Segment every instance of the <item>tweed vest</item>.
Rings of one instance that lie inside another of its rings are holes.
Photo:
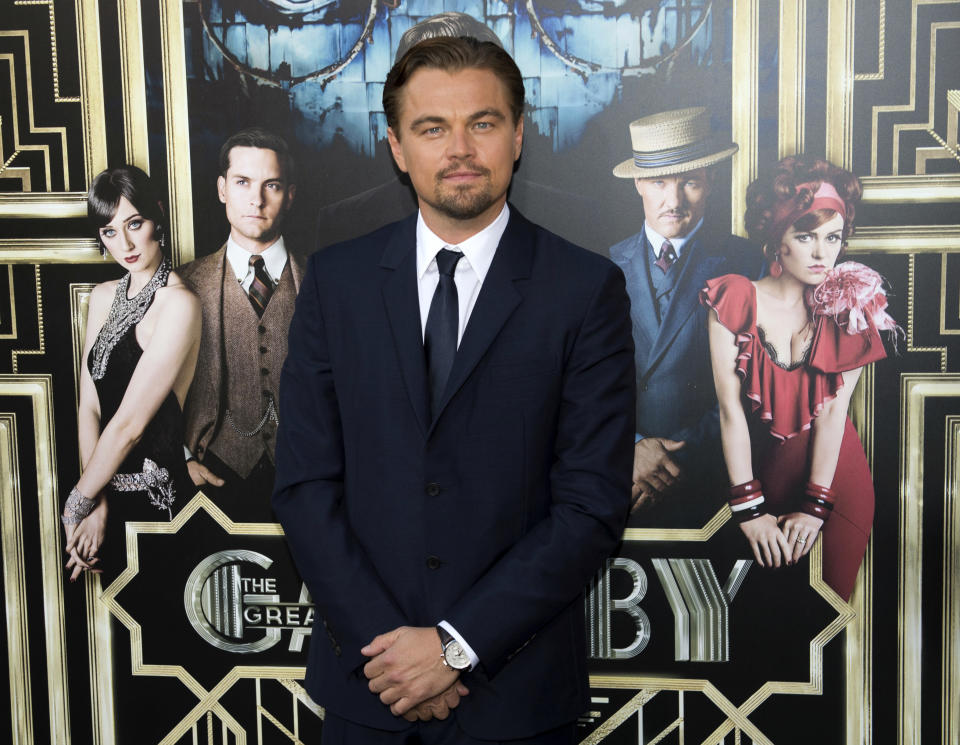
[[[287,353],[287,335],[297,296],[289,259],[262,317],[258,318],[246,294],[230,271],[224,273],[222,293],[224,310],[222,314],[226,391],[223,423],[209,446],[216,456],[244,479],[264,454],[273,462],[277,424],[276,413],[281,368]]]

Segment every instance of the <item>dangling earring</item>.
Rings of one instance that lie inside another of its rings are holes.
[[[102,257],[102,258],[105,262],[107,259],[108,252],[106,247],[101,241],[99,242],[100,246],[100,250]]]
[[[770,275],[775,278],[777,278],[781,275],[783,271],[783,267],[779,260],[780,256],[779,251],[775,255],[773,260],[770,265]]]
[[[166,234],[164,231],[161,235],[160,244],[161,249],[165,254],[167,245]]]

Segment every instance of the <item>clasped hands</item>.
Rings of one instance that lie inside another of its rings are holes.
[[[362,670],[369,681],[369,689],[376,694],[395,716],[401,716],[408,721],[426,721],[434,718],[445,719],[469,691],[459,680],[459,672],[445,665],[441,657],[441,645],[437,631],[432,627],[408,627],[404,626],[377,636],[361,649],[361,653],[370,658]]]
[[[72,571],[69,581],[75,581],[84,570],[96,573],[102,572],[96,565],[99,561],[97,553],[104,540],[108,510],[107,499],[101,496],[92,512],[79,523],[65,525],[66,542],[65,551],[70,557],[64,568]]]
[[[631,512],[646,504],[655,502],[676,483],[681,476],[681,470],[672,454],[680,450],[685,446],[685,442],[659,437],[646,437],[636,442],[633,472],[632,503]]]
[[[790,565],[795,564],[812,549],[823,523],[821,519],[802,512],[794,512],[777,517],[768,513],[743,523],[739,526],[750,544],[757,562],[761,566],[779,568],[781,564]]]

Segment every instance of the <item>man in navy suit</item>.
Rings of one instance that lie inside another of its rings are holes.
[[[409,175],[419,201],[417,215],[312,255],[298,298],[282,380],[274,504],[299,570],[318,609],[306,676],[307,691],[325,708],[324,743],[573,743],[576,718],[589,706],[582,588],[619,541],[629,507],[635,386],[629,303],[620,269],[527,221],[506,203],[506,194],[522,144],[524,91],[521,73],[507,53],[492,43],[463,38],[435,38],[416,44],[390,71],[383,94],[390,145],[398,167]]]
[[[634,518],[637,527],[672,528],[702,526],[723,504],[727,484],[720,443],[718,411],[710,361],[705,311],[697,295],[707,279],[729,273],[757,276],[762,264],[762,255],[745,240],[713,230],[703,223],[708,199],[716,177],[714,165],[732,156],[739,146],[711,136],[709,111],[701,107],[654,114],[630,123],[630,130],[634,156],[613,168],[614,176],[633,179],[643,204],[644,224],[642,231],[610,248],[610,257],[624,272],[630,297],[636,355],[637,421],[633,480]]]

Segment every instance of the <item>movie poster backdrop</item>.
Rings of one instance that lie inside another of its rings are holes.
[[[955,347],[957,269],[948,252],[956,248],[957,126],[956,74],[908,82],[948,104],[931,110],[929,129],[947,148],[941,152],[910,131],[893,149],[884,137],[891,124],[866,98],[901,100],[893,50],[884,58],[884,31],[960,22],[960,3],[908,13],[880,0],[761,3],[749,0],[450,0],[440,3],[424,0],[163,0],[101,10],[99,33],[122,40],[120,51],[104,44],[102,108],[125,127],[108,127],[100,164],[136,160],[169,188],[177,264],[204,257],[221,248],[229,230],[216,190],[219,145],[238,128],[261,125],[286,137],[295,154],[298,194],[283,235],[298,262],[314,251],[399,219],[417,208],[409,182],[390,159],[381,95],[400,35],[417,22],[445,9],[466,12],[492,29],[521,68],[526,88],[525,145],[510,191],[510,205],[532,220],[599,254],[641,229],[644,214],[632,181],[613,177],[611,168],[630,156],[629,122],[662,110],[706,105],[714,132],[742,146],[732,161],[720,165],[706,219],[713,227],[742,234],[743,191],[758,170],[800,150],[827,157],[865,177],[867,192],[850,252],[891,280],[891,312],[908,330],[899,354],[866,370],[850,410],[875,472],[878,515],[855,596],[845,603],[822,581],[819,545],[798,566],[773,572],[755,565],[724,504],[726,482],[716,483],[716,509],[669,527],[633,514],[619,549],[584,591],[592,696],[577,726],[583,743],[838,743],[921,742],[920,731],[960,733],[960,713],[948,695],[920,697],[920,655],[912,641],[922,628],[944,644],[938,673],[947,692],[955,679],[954,553],[960,534],[947,492],[943,515],[921,512],[923,488],[938,496],[960,456],[960,430],[951,411],[960,390],[948,362]],[[199,490],[169,521],[112,524],[127,540],[127,569],[102,585],[97,577],[59,591],[65,648],[48,629],[44,654],[64,664],[48,691],[50,717],[30,712],[11,717],[13,729],[41,741],[68,725],[75,742],[318,742],[324,713],[301,686],[315,612],[276,523],[245,521],[269,507],[269,489],[259,483],[239,492],[252,511]],[[15,350],[1,410],[31,420],[18,395],[68,410],[92,284],[119,276],[118,266],[43,266],[43,286],[55,297],[47,309],[70,317],[72,340],[43,361],[20,363]],[[42,316],[13,289],[35,281],[25,260],[9,259],[9,320],[0,312],[0,339],[18,339],[35,313],[42,341]],[[57,487],[64,495],[77,476],[74,415],[56,420]],[[920,591],[924,569],[913,552],[925,534],[942,533],[943,556],[929,547],[926,566],[942,562],[942,614]],[[38,524],[55,533],[44,497],[45,462],[39,454],[16,467],[19,494],[41,494]],[[121,111],[136,98],[119,63],[135,32],[142,36],[142,121]],[[63,175],[47,176],[46,191],[83,192],[92,173],[90,140],[86,162],[69,162],[64,144]],[[91,16],[50,5],[50,20],[77,32],[76,59],[89,59]],[[24,201],[8,224],[32,246],[47,239],[41,213]],[[3,191],[30,192],[2,125]],[[17,16],[0,23],[4,30],[45,21],[12,0]],[[30,666],[20,652],[7,622],[10,671]],[[829,77],[838,70],[858,78],[862,101]],[[54,440],[34,405],[34,438]],[[4,577],[8,616],[18,613],[9,572]],[[952,291],[952,310],[945,312],[947,292],[915,293],[924,282]],[[87,236],[75,202],[67,233]],[[44,608],[51,612],[50,570],[44,568]],[[875,689],[880,673],[897,677],[898,685]],[[12,701],[30,686],[11,678]],[[869,121],[875,126],[870,139],[853,134]],[[847,68],[836,61],[838,45],[850,52]],[[41,550],[49,563],[50,537],[41,532]],[[10,525],[13,503],[5,496],[3,519]],[[913,192],[932,180],[943,192]],[[941,335],[914,334],[926,322]],[[89,131],[89,112],[73,129]],[[938,59],[932,43],[918,52]],[[899,201],[913,211],[893,214]]]

